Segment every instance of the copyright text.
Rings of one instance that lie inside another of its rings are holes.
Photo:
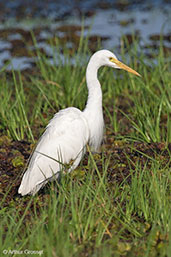
[[[41,256],[43,254],[43,250],[28,250],[30,249],[20,250],[5,249],[2,251],[4,255],[15,255],[13,254],[18,255],[23,255],[21,254],[30,255],[37,255]]]

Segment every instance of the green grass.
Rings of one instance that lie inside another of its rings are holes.
[[[139,256],[169,256],[168,237],[170,221],[170,214],[169,197],[168,193],[170,189],[169,180],[167,169],[159,172],[159,165],[154,163],[150,170],[146,165],[143,169],[138,163],[134,171],[129,170],[132,180],[129,184],[126,179],[119,186],[116,182],[109,186],[107,182],[107,175],[109,163],[109,159],[103,159],[103,171],[98,169],[92,156],[90,156],[89,164],[89,168],[84,177],[74,179],[72,175],[62,179],[62,183],[58,185],[58,195],[53,189],[51,185],[50,193],[45,195],[45,197],[37,196],[33,198],[17,199],[9,206],[1,210],[2,219],[1,224],[0,249],[15,249],[20,250],[25,249],[44,250],[44,256],[85,256],[86,253],[89,256],[120,256],[122,255]]]
[[[20,251],[20,256],[28,256],[27,249],[37,251],[37,255],[46,256],[109,256],[169,256],[171,249],[169,242],[171,221],[170,194],[171,165],[170,161],[171,125],[170,115],[171,111],[171,79],[169,71],[169,60],[164,57],[162,45],[157,56],[154,55],[157,65],[147,58],[144,53],[137,50],[137,44],[135,41],[134,48],[127,48],[130,59],[129,65],[141,74],[143,78],[139,78],[122,71],[114,71],[109,68],[100,68],[99,75],[103,91],[103,101],[106,124],[106,134],[111,143],[105,143],[101,155],[92,155],[91,151],[75,172],[62,177],[61,183],[55,182],[47,186],[44,192],[32,197],[28,196],[21,198],[17,197],[9,198],[12,186],[17,179],[23,168],[16,169],[16,178],[10,183],[2,197],[0,213],[1,220],[0,227],[0,255],[3,256],[3,250],[12,251]],[[73,106],[83,109],[86,101],[87,93],[85,80],[86,56],[90,56],[87,41],[82,38],[78,50],[75,54],[75,65],[72,64],[72,57],[67,49],[63,48],[64,56],[64,62],[59,54],[60,48],[58,41],[54,47],[54,53],[58,55],[58,66],[49,65],[48,59],[38,52],[38,60],[35,75],[25,76],[21,73],[12,72],[12,79],[7,79],[5,72],[1,73],[0,89],[2,97],[0,104],[0,114],[1,134],[6,135],[14,140],[26,140],[34,143],[39,137],[43,129],[55,112],[62,108]],[[133,144],[136,142],[140,142],[150,148],[150,144],[161,146],[161,152],[151,152],[140,149]],[[121,49],[122,59],[126,64],[125,51]],[[122,154],[116,154],[118,147],[122,150]],[[13,256],[18,256],[17,252],[13,252]]]

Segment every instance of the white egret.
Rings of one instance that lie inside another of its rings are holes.
[[[88,64],[86,71],[86,79],[88,91],[88,100],[85,109],[82,111],[74,107],[70,107],[59,111],[51,120],[47,126],[45,131],[41,137],[31,157],[28,167],[23,176],[18,192],[22,195],[31,194],[33,195],[50,180],[58,177],[60,172],[65,167],[61,164],[72,164],[68,171],[69,172],[78,166],[86,150],[87,143],[93,151],[98,151],[102,141],[104,124],[102,106],[102,91],[97,75],[98,69],[102,66],[107,66],[118,69],[123,69],[136,75],[141,76],[137,72],[119,61],[113,53],[107,50],[100,50],[93,54]]]

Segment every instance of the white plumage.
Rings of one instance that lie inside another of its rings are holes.
[[[100,50],[92,56],[87,67],[86,74],[86,78],[88,90],[88,100],[85,109],[82,111],[76,108],[72,107],[61,110],[53,117],[46,128],[37,145],[30,160],[28,167],[22,179],[18,192],[23,195],[30,194],[34,194],[51,179],[57,178],[61,170],[65,168],[64,164],[72,163],[71,167],[67,170],[69,172],[78,166],[86,150],[86,146],[88,143],[93,151],[97,151],[101,144],[103,136],[103,131],[104,125],[102,107],[102,93],[100,84],[97,77],[97,71],[102,66],[107,66],[120,69],[124,69],[139,76],[138,73],[117,60],[116,56],[108,50]]]

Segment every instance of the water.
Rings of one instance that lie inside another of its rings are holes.
[[[171,40],[168,35],[171,35],[171,4],[167,1],[157,0],[159,1],[109,1],[90,0],[82,1],[77,0],[73,1],[66,0],[60,1],[54,1],[50,0],[46,1],[35,1],[25,0],[23,4],[23,0],[5,1],[0,0],[0,39],[0,67],[2,67],[7,60],[11,60],[11,65],[8,66],[8,70],[12,68],[21,70],[31,68],[36,58],[28,56],[23,51],[23,55],[17,53],[17,47],[25,38],[26,40],[24,48],[28,48],[31,46],[27,46],[27,37],[21,33],[21,29],[27,32],[33,29],[39,29],[39,33],[37,33],[36,37],[39,43],[39,47],[44,49],[45,53],[50,56],[52,55],[52,51],[50,47],[47,43],[47,39],[56,36],[60,38],[65,36],[66,32],[60,31],[60,27],[66,25],[64,26],[76,25],[80,26],[83,15],[84,17],[84,25],[87,27],[84,32],[86,34],[95,35],[107,38],[102,43],[103,47],[109,49],[119,49],[122,35],[129,35],[133,33],[140,36],[139,46],[146,51],[146,45],[154,44],[154,42],[150,37],[153,35],[160,35],[161,33],[168,36],[164,43],[168,50],[171,49]],[[72,48],[73,42],[68,42],[68,47]],[[74,33],[79,36],[80,32],[79,30]],[[159,45],[159,39],[155,44]],[[21,45],[18,50],[19,51],[23,46]],[[1,32],[6,31],[6,34]]]

